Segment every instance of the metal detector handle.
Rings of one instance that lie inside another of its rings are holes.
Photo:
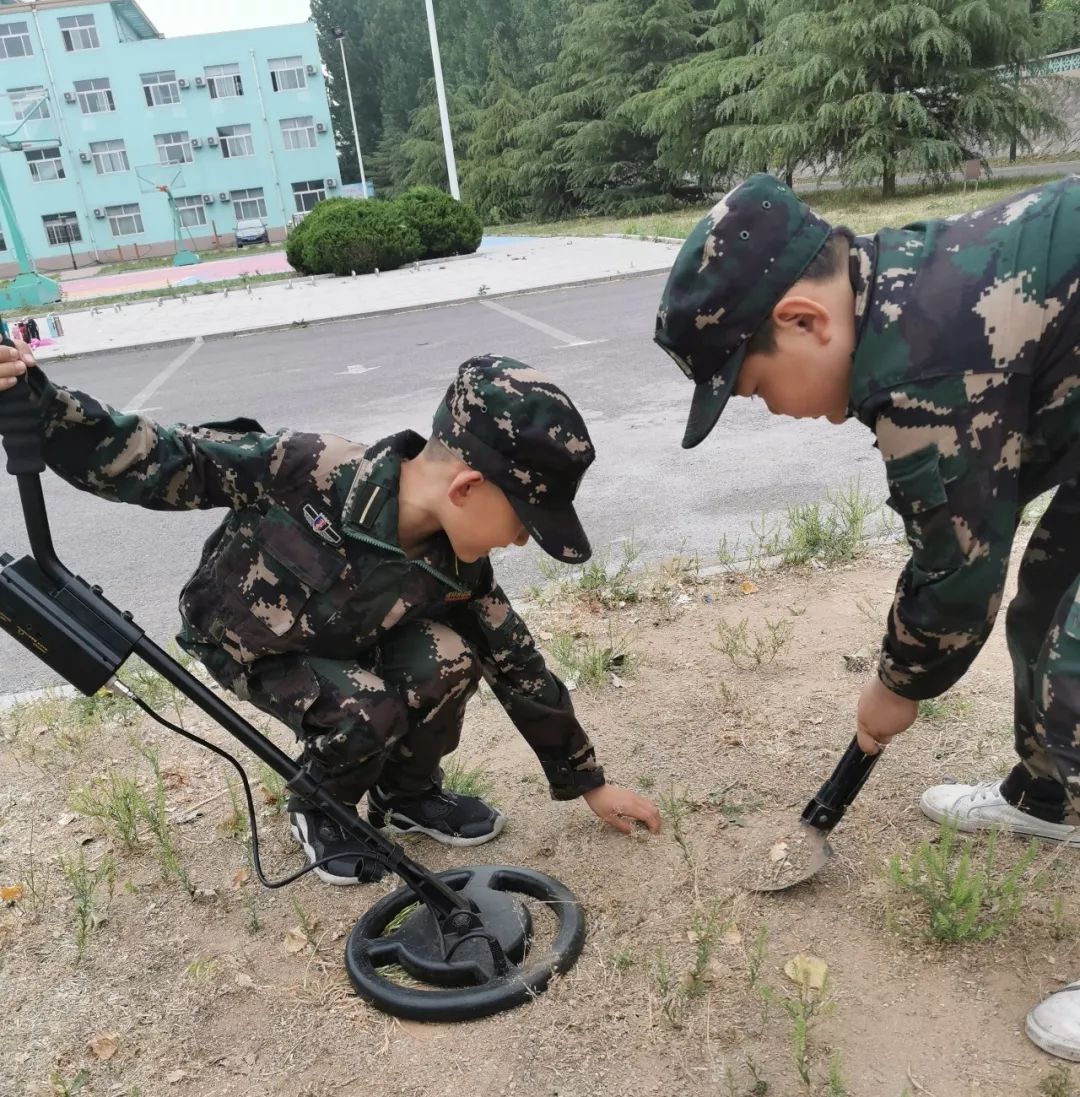
[[[0,431],[7,456],[7,472],[14,475],[38,474],[45,471],[43,431],[39,409],[35,406],[28,380],[24,374],[15,386],[0,393]],[[14,343],[5,336],[0,342],[3,346],[14,347]]]
[[[866,781],[884,750],[872,755],[864,753],[858,744],[857,736],[853,738],[844,755],[830,776],[807,805],[802,814],[802,821],[824,833],[828,833],[838,824]]]

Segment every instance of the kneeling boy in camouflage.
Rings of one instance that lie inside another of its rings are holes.
[[[772,413],[842,422],[854,416],[873,431],[886,467],[891,507],[903,517],[912,555],[900,577],[876,675],[861,693],[855,718],[860,745],[871,754],[915,722],[919,700],[943,694],[965,673],[990,633],[1002,599],[1013,539],[1025,504],[1055,486],[1057,493],[1029,541],[1005,621],[1015,685],[1015,743],[1020,760],[1004,781],[931,787],[922,797],[922,810],[934,820],[949,818],[966,831],[1000,827],[1080,846],[1080,183],[1080,177],[1064,179],[970,214],[861,237],[826,223],[772,177],[758,174],[728,194],[693,231],[675,262],[657,316],[656,340],[697,385],[683,446],[697,446],[713,428],[730,396],[760,396]],[[1028,1033],[1037,1044],[1055,1054],[1080,1060],[1080,983],[1046,1000],[1028,1015]]]
[[[451,845],[478,845],[498,836],[505,818],[480,799],[444,790],[440,760],[457,747],[467,703],[483,675],[539,758],[555,799],[583,798],[597,815],[628,833],[633,818],[660,829],[655,804],[607,782],[563,684],[547,668],[526,627],[494,579],[489,551],[534,538],[547,553],[568,563],[587,560],[591,549],[571,503],[595,454],[584,422],[565,393],[540,375],[510,358],[478,357],[463,364],[436,413],[429,441],[408,430],[369,447],[336,437],[283,430],[270,435],[252,421],[167,427],[49,383],[39,369],[28,372],[43,418],[47,462],[65,481],[102,497],[160,510],[226,507],[230,512],[204,548],[200,564],[181,594],[181,646],[200,660],[218,683],[291,727],[303,744],[303,758],[337,799],[354,806],[366,793],[369,821],[397,833],[421,833]],[[337,825],[312,805],[293,797],[288,804],[294,834],[317,869],[327,883],[350,884],[383,874]],[[34,360],[0,347],[0,389]]]

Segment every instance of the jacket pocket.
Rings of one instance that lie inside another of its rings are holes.
[[[256,518],[253,525],[245,523],[226,534],[216,552],[185,590],[184,613],[191,624],[212,642],[220,644],[232,657],[245,664],[265,655],[289,650],[294,646],[286,641],[317,595],[330,591],[347,566],[345,558],[320,543],[283,508],[275,506]]]
[[[915,567],[933,580],[964,565],[965,557],[958,538],[940,465],[941,457],[937,446],[932,444],[909,455],[885,462],[889,491],[888,505],[902,518]]]

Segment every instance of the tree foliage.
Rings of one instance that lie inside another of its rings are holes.
[[[1027,79],[1024,64],[1048,51],[1080,43],[1080,0],[435,0],[462,195],[487,222],[587,212],[638,212],[713,192],[750,171],[766,169],[788,174],[800,167],[830,168],[852,182],[879,181],[887,194],[905,172],[934,179],[968,159],[1054,130],[1056,120],[1045,104],[1041,82]],[[343,29],[365,162],[381,193],[395,194],[416,186],[448,187],[423,0],[311,0],[332,85],[333,115],[345,175],[355,174],[355,156],[334,27]]]

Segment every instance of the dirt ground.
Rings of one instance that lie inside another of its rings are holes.
[[[447,1027],[395,1021],[353,997],[342,962],[345,937],[357,917],[393,885],[331,888],[310,877],[270,893],[252,880],[221,761],[140,718],[77,720],[62,704],[0,715],[0,881],[10,902],[0,906],[0,1093],[13,1094],[319,1097],[368,1094],[390,1097],[533,1095],[540,1097],[842,1097],[1068,1097],[1074,1083],[1022,1033],[1025,1013],[1041,996],[1079,975],[1076,852],[1043,848],[1024,880],[1023,909],[1012,928],[984,943],[943,946],[926,939],[926,914],[889,880],[887,864],[938,833],[916,806],[922,789],[933,782],[998,778],[1011,766],[1010,676],[1000,628],[963,683],[892,747],[833,838],[836,855],[814,881],[788,893],[756,896],[739,887],[738,868],[752,840],[796,817],[852,737],[854,700],[869,668],[902,556],[883,546],[852,565],[758,575],[750,586],[731,573],[673,583],[662,596],[607,610],[565,596],[528,613],[535,633],[549,640],[568,630],[627,639],[636,661],[600,688],[577,687],[576,704],[611,778],[663,801],[665,831],[628,839],[601,825],[581,803],[552,803],[535,760],[490,694],[472,703],[461,752],[469,767],[483,766],[509,823],[496,844],[450,851],[426,840],[408,845],[431,868],[495,862],[537,867],[570,885],[587,908],[589,936],[581,962],[535,1003],[492,1019]],[[98,821],[73,811],[73,795],[113,774],[153,787],[145,746],[158,748],[172,841],[194,894],[175,877],[166,880],[149,835],[130,851]],[[766,622],[787,621],[792,638],[772,661],[742,669],[716,648],[718,623],[745,619],[751,636],[766,634]],[[80,955],[76,903],[59,861],[81,853],[90,869],[116,859],[111,902],[102,883]],[[278,804],[263,802],[259,818],[266,868],[277,877],[301,864]],[[805,953],[828,965],[825,990],[801,991],[784,966]],[[228,739],[189,708],[184,724],[224,744]],[[1002,839],[1001,864],[1016,863],[1024,844]],[[800,1000],[812,1003],[808,1036],[802,1044]]]

